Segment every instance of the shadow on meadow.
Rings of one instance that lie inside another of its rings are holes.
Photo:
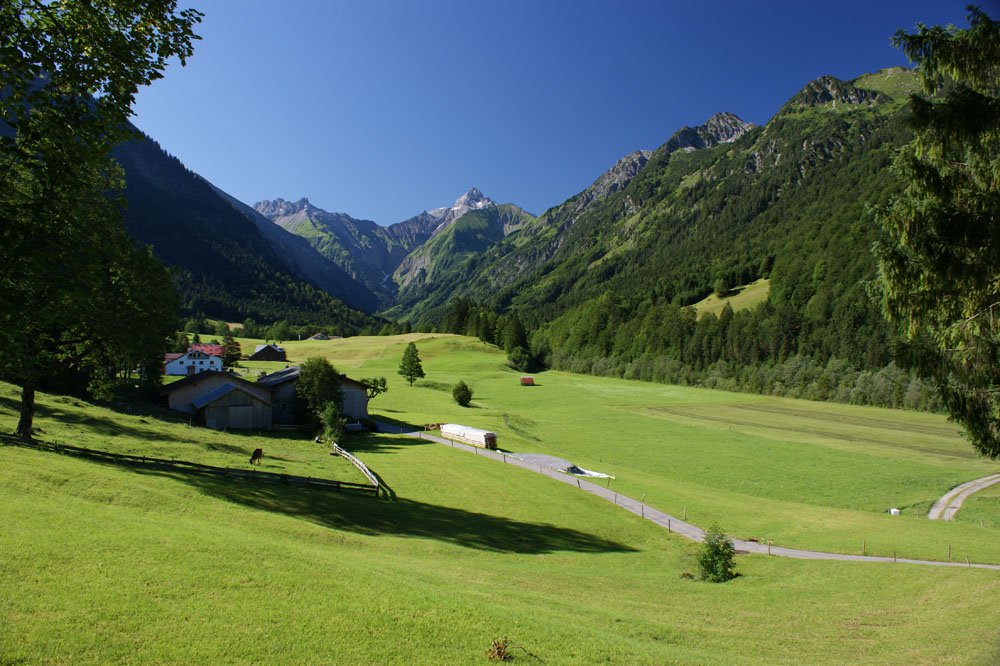
[[[433,539],[479,550],[528,554],[543,554],[561,551],[584,552],[635,552],[634,548],[581,531],[542,523],[526,522],[458,508],[440,506],[403,498],[388,500],[352,494],[226,479],[174,470],[132,469],[138,473],[168,477],[196,488],[208,496],[260,510],[292,516],[329,528],[375,536],[384,535]]]
[[[46,433],[46,420],[50,419],[61,423],[85,428],[88,432],[108,437],[125,436],[139,439],[167,441],[189,444],[200,444],[200,440],[169,435],[162,430],[125,425],[115,419],[93,416],[76,409],[64,409],[46,402],[36,402],[35,420],[34,425],[39,432]],[[19,413],[21,402],[7,398],[0,398],[0,407],[11,410],[15,414]],[[150,417],[153,421],[156,417]]]

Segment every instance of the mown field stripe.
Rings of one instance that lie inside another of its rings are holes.
[[[648,506],[635,499],[573,476],[545,467],[540,464],[526,461],[508,455],[504,452],[493,451],[427,434],[416,430],[406,430],[402,427],[375,420],[380,432],[414,436],[419,438],[473,453],[477,455],[532,471],[569,485],[576,485],[580,489],[613,503],[618,506],[675,533],[697,542],[703,542],[705,533],[703,529],[676,517]],[[929,566],[978,568],[1000,571],[1000,564],[948,562],[902,558],[873,556],[794,549],[734,539],[733,543],[737,551],[797,559],[914,564]]]

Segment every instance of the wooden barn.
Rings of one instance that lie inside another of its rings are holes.
[[[343,415],[355,419],[361,419],[368,418],[368,413],[367,409],[368,399],[367,387],[361,383],[342,375],[341,378],[341,387],[343,395],[343,404],[341,412]]]
[[[256,345],[254,353],[247,358],[253,361],[286,361],[286,353],[283,348],[270,344]]]
[[[294,393],[295,384],[299,377],[300,370],[298,366],[293,366],[262,377],[255,383],[259,386],[267,386],[271,391],[271,400],[273,408],[273,417],[274,423],[288,425],[297,423],[298,419],[292,410],[292,397]]]
[[[266,386],[261,386],[226,373],[210,371],[205,371],[185,378],[173,383],[160,387],[157,392],[166,401],[169,408],[188,414],[200,414],[200,409],[195,405],[195,401],[221,387],[230,385],[240,387],[243,391],[268,404],[270,411],[271,399],[271,389]],[[270,427],[270,423],[259,428]]]
[[[478,429],[456,424],[443,424],[441,427],[441,436],[447,439],[458,441],[484,448],[493,450],[497,450],[497,437],[494,432]]]
[[[271,429],[273,421],[272,406],[270,401],[262,398],[255,392],[237,384],[224,384],[194,399],[192,404],[198,411],[207,427],[214,429]]]

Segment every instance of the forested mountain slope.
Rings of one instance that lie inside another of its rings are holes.
[[[248,317],[269,322],[284,319],[300,324],[311,323],[340,327],[347,334],[376,323],[372,317],[352,308],[289,268],[245,213],[239,211],[209,184],[159,148],[152,140],[144,137],[118,145],[112,154],[125,170],[127,207],[125,222],[128,232],[139,241],[152,246],[155,256],[173,271],[183,311],[232,320],[241,320]]]
[[[906,140],[904,101],[915,80],[909,69],[893,68],[845,82],[826,76],[807,84],[763,127],[742,127],[728,136],[729,143],[691,140],[730,116],[716,117],[703,128],[685,128],[654,152],[624,185],[581,206],[589,190],[546,212],[468,264],[460,282],[451,286],[449,297],[461,295],[501,312],[514,311],[534,329],[534,350],[557,366],[675,380],[705,376],[709,369],[735,377],[736,369],[803,356],[824,366],[834,359],[856,370],[882,368],[892,361],[894,335],[865,294],[865,282],[875,276],[870,247],[876,232],[863,215],[865,201],[882,201],[899,186],[887,169],[893,147]],[[740,286],[760,277],[771,277],[770,300],[757,310],[702,317],[683,307],[697,301],[720,285]]]

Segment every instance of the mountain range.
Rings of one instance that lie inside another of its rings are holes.
[[[176,271],[185,308],[211,316],[270,318],[337,323],[347,332],[374,329],[380,316],[428,327],[439,325],[457,298],[523,318],[542,349],[562,349],[575,358],[616,356],[615,345],[567,344],[573,329],[600,339],[600,326],[625,326],[653,308],[694,304],[721,283],[735,287],[769,277],[768,306],[794,324],[780,354],[821,352],[850,360],[859,367],[887,362],[890,333],[868,303],[863,286],[875,270],[868,249],[876,231],[863,224],[863,202],[882,201],[899,187],[886,169],[891,149],[906,140],[906,102],[915,85],[911,70],[892,68],[844,81],[826,75],[808,83],[763,126],[746,123],[733,113],[717,113],[700,126],[679,128],[659,148],[633,150],[572,198],[535,216],[512,203],[497,204],[474,187],[450,204],[388,226],[313,206],[308,199],[261,201],[250,208],[208,184],[146,138],[120,147],[117,157],[127,172],[130,231]],[[631,359],[644,351],[638,347],[623,356]]]

